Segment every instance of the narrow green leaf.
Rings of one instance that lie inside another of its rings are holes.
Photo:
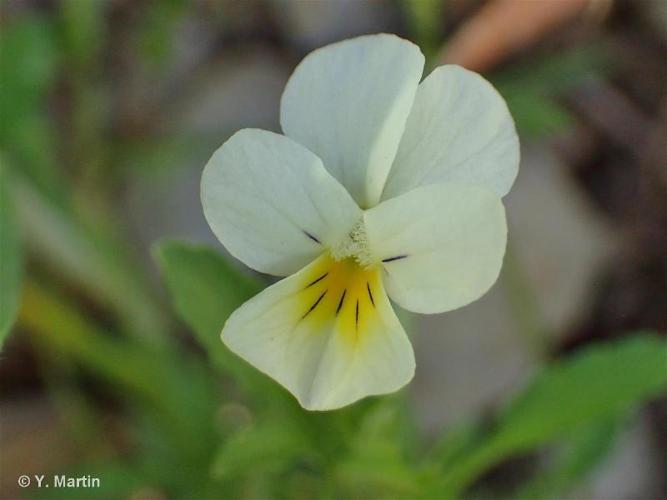
[[[594,471],[608,455],[616,441],[625,418],[619,418],[613,420],[594,424],[574,433],[569,439],[550,467],[532,479],[512,496],[518,500],[547,499],[555,499],[560,498]]]
[[[220,333],[225,321],[233,311],[249,298],[258,293],[261,287],[257,281],[245,275],[231,265],[218,253],[208,247],[191,245],[174,241],[166,241],[156,244],[153,252],[173,301],[177,313],[193,330],[200,343],[214,360],[225,356],[225,349],[220,339]]]
[[[78,361],[96,373],[112,381],[114,385],[139,395],[146,400],[155,401],[161,397],[161,375],[152,377],[152,368],[157,365],[166,363],[157,350],[148,350],[145,346],[125,341],[120,341],[99,330],[86,318],[81,315],[73,305],[62,301],[52,292],[38,285],[30,280],[26,280],[19,317],[21,324],[35,334],[37,339],[54,349]]]
[[[65,301],[49,290],[31,281],[26,279],[19,316],[21,323],[33,336],[39,345],[72,359],[91,372],[106,380],[123,395],[124,399],[136,404],[144,415],[151,418],[151,429],[160,434],[184,455],[199,456],[212,452],[214,433],[213,417],[216,409],[218,390],[211,375],[197,359],[172,349],[119,339],[102,330],[82,315],[72,304]]]
[[[22,277],[22,261],[19,229],[15,219],[9,196],[8,178],[2,165],[0,165],[0,349],[15,319],[18,307]]]
[[[536,138],[562,131],[572,125],[572,117],[554,98],[586,78],[605,70],[610,59],[602,46],[589,46],[539,58],[505,70],[493,76],[491,80],[507,102],[520,134],[527,137]]]
[[[261,284],[257,281],[234,267],[217,252],[210,247],[193,245],[175,241],[165,241],[156,244],[153,250],[154,258],[158,264],[178,315],[193,331],[196,338],[216,367],[234,378],[237,383],[258,400],[273,402],[281,401],[287,403],[289,407],[295,406],[286,392],[266,376],[229,351],[220,339],[220,334],[227,318],[238,307],[261,290]]]
[[[25,112],[40,104],[44,94],[52,83],[56,75],[57,51],[54,44],[53,27],[47,18],[32,14],[23,14],[15,17],[3,24],[3,28],[0,32],[0,75],[2,75],[2,87],[0,87],[0,105],[5,119],[18,117],[19,113]],[[3,127],[11,127],[11,122],[4,122]]]
[[[15,168],[27,176],[45,193],[55,201],[63,203],[66,190],[64,179],[56,167],[56,137],[55,130],[45,110],[48,94],[56,79],[59,58],[53,25],[50,19],[28,11],[7,19],[0,31],[0,114],[0,145],[8,157],[17,164]]]
[[[559,52],[549,55],[537,57],[496,74],[492,79],[494,85],[501,89],[507,89],[511,88],[538,91],[544,95],[554,95],[570,89],[578,83],[588,77],[608,70],[613,60],[602,45],[590,45],[563,52]]]
[[[667,384],[667,342],[658,336],[645,333],[638,333],[617,342],[594,345],[571,357],[554,363],[537,376],[524,392],[512,401],[500,415],[495,432],[451,466],[443,478],[443,491],[455,498],[477,477],[491,466],[515,454],[527,451],[568,436],[588,425],[618,418],[633,407],[659,394]]]
[[[497,447],[508,450],[529,449],[564,435],[590,422],[612,418],[626,411],[632,406],[657,395],[667,385],[667,342],[656,336],[645,334],[635,336],[613,343],[594,346],[568,359],[555,363],[536,378],[525,391],[508,406],[501,416],[499,427],[494,440]]]

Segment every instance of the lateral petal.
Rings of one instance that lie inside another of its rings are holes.
[[[231,254],[255,270],[275,275],[287,275],[299,270],[318,255],[344,238],[361,216],[361,211],[344,188],[324,168],[319,158],[302,146],[282,135],[255,129],[245,129],[236,133],[216,151],[204,169],[201,185],[201,196],[205,216],[212,230]]]
[[[458,308],[475,300],[485,293],[497,279],[505,251],[507,232],[504,207],[497,194],[479,188],[460,184],[446,183],[420,187],[400,196],[386,201],[363,214],[368,247],[373,258],[384,265],[384,281],[389,297],[406,309],[421,313],[438,313]]]

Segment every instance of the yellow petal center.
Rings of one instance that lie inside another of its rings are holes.
[[[300,321],[312,326],[313,331],[320,331],[323,326],[333,323],[336,331],[352,342],[357,342],[362,338],[364,333],[372,331],[380,320],[377,308],[383,306],[379,301],[384,297],[381,288],[380,266],[362,267],[353,257],[337,261],[328,255],[324,255],[315,262],[310,273],[306,274],[297,302],[301,316]]]

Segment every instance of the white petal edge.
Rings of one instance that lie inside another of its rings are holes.
[[[304,266],[327,248],[338,243],[361,217],[361,211],[346,191],[324,168],[319,158],[302,146],[281,135],[261,130],[245,129],[236,133],[216,151],[205,167],[201,182],[201,197],[205,216],[214,233],[232,255],[257,271],[280,276],[291,274]]]
[[[502,197],[509,191],[517,175],[520,157],[519,141],[512,117],[503,98],[491,84],[478,74],[455,65],[446,65],[436,68],[419,86],[410,115],[382,196],[383,200],[392,198],[419,186],[441,182],[459,182],[468,183],[491,190]]]
[[[281,100],[281,125],[285,134],[308,148],[321,158],[325,166],[348,190],[363,209],[375,205],[379,200],[402,134],[423,71],[424,57],[416,45],[393,35],[376,34],[346,40],[312,51],[295,69],[287,84]]]
[[[381,285],[376,290],[374,298],[380,321],[375,327],[359,334],[357,343],[350,344],[349,335],[334,323],[325,321],[306,322],[302,316],[320,291],[314,290],[309,300],[304,302],[302,294],[313,277],[319,274],[324,255],[299,272],[269,287],[248,301],[233,313],[224,326],[221,337],[230,350],[278,382],[293,394],[304,408],[311,410],[332,410],[348,405],[364,397],[394,392],[409,382],[414,375],[415,363],[412,347]],[[332,302],[318,306],[333,309],[340,298],[331,296]]]
[[[440,313],[466,305],[483,295],[497,279],[501,268],[506,245],[507,231],[505,212],[501,199],[495,193],[476,187],[452,183],[421,187],[382,203],[364,214],[368,246],[373,257],[384,264],[384,281],[387,292],[392,299],[404,308],[418,313]]]

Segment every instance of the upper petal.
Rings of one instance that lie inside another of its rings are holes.
[[[414,374],[414,355],[410,344],[382,287],[379,268],[372,270],[362,269],[352,261],[335,261],[324,255],[299,272],[269,287],[235,311],[226,323],[222,333],[222,341],[234,352],[287,388],[305,408],[313,410],[328,410],[348,405],[365,396],[395,391],[408,382]]]
[[[324,168],[318,157],[287,137],[261,130],[247,129],[236,133],[216,151],[204,169],[201,185],[201,195],[205,216],[212,230],[232,255],[258,271],[276,275],[286,275],[295,272],[345,236],[361,216],[361,211],[346,191]]]
[[[356,201],[363,207],[373,206],[379,199],[405,125],[423,69],[424,58],[417,46],[393,35],[380,34],[364,36],[340,42],[315,50],[298,65],[288,82],[281,100],[281,123],[284,133],[307,147],[321,158],[327,170],[346,187]]]
[[[393,166],[388,177],[382,199],[392,198],[419,186],[439,182],[462,182],[478,185],[503,196],[508,192],[517,175],[520,155],[518,138],[513,120],[504,100],[491,84],[479,75],[456,65],[445,65],[435,69],[419,86]]]
[[[507,232],[504,207],[498,195],[480,188],[461,184],[448,183],[425,186],[384,202],[364,213],[364,220],[368,247],[375,260],[383,262],[385,286],[390,297],[404,308],[421,313],[436,313],[458,308],[478,298],[486,292],[496,280],[501,267],[505,249]]]

